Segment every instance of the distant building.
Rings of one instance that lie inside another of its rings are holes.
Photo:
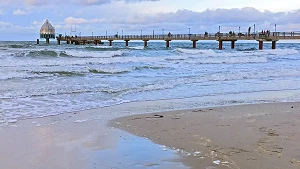
[[[45,39],[46,39],[46,43],[49,44],[49,39],[55,39],[55,29],[50,23],[47,18],[45,22],[42,26],[40,30],[40,38]]]

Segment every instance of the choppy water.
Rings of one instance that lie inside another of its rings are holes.
[[[114,105],[129,102],[152,100],[214,96],[223,96],[237,94],[241,95],[239,102],[245,103],[258,102],[266,102],[264,92],[272,91],[273,95],[268,97],[268,101],[300,101],[300,44],[292,43],[277,44],[277,50],[267,50],[271,48],[269,43],[264,44],[265,50],[259,51],[257,43],[238,43],[235,50],[231,50],[228,44],[224,44],[225,50],[219,51],[216,42],[206,43],[198,42],[197,49],[191,49],[191,42],[171,42],[171,48],[165,49],[165,43],[151,42],[147,48],[143,48],[143,43],[131,42],[129,47],[125,47],[124,42],[114,43],[114,47],[100,46],[53,45],[34,45],[34,42],[0,42],[0,125],[14,122],[18,119],[40,117],[75,111]],[[262,95],[254,100],[246,96],[253,93],[262,93]],[[215,105],[224,104],[220,102]]]

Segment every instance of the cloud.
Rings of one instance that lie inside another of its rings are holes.
[[[20,15],[25,15],[30,13],[30,11],[20,10],[22,9],[16,9],[15,11],[14,9],[13,15],[19,16]]]
[[[14,24],[12,24],[8,22],[1,22],[0,20],[0,28],[10,27]]]
[[[161,1],[159,0],[62,0],[23,0],[22,4],[33,6],[57,6],[58,4],[71,6],[78,5],[90,6],[91,5],[98,5],[109,4],[115,2],[135,3],[136,3],[156,1]],[[20,4],[20,0],[9,0],[11,1],[4,0],[0,0],[0,3],[5,5]]]
[[[82,24],[86,24],[90,22],[86,19],[82,18],[66,17],[68,18],[65,18],[64,22],[68,25],[73,25]]]
[[[171,12],[152,14],[141,13],[136,7],[135,5],[124,6],[124,2],[120,2],[99,7],[90,7],[81,10],[79,17],[68,17],[64,19],[65,26],[61,26],[61,30],[67,25],[77,25],[77,30],[89,32],[94,31],[104,32],[107,30],[110,32],[114,32],[123,30],[127,32],[132,32],[134,33],[142,29],[148,32],[152,30],[158,31],[164,29],[179,33],[185,33],[189,27],[194,32],[202,32],[206,31],[211,32],[215,32],[218,30],[218,26],[221,26],[221,31],[226,32],[232,30],[239,31],[239,27],[242,32],[246,32],[249,26],[253,27],[254,23],[256,26],[256,30],[264,30],[268,29],[273,30],[276,23],[279,30],[289,31],[298,27],[295,27],[300,24],[300,10],[293,11],[288,13],[282,12],[261,11],[255,8],[251,7],[225,9],[221,8],[215,9],[208,9],[200,12],[184,9]],[[97,11],[101,11],[101,15],[97,17],[88,14],[96,13]],[[129,13],[126,11],[133,11]],[[283,26],[288,25],[286,28]]]
[[[4,10],[2,9],[0,9],[0,15],[4,15]]]
[[[128,3],[138,3],[152,1],[161,1],[159,0],[77,0],[77,3],[87,5],[100,5],[110,3],[122,1]]]

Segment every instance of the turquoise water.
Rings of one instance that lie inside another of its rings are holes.
[[[224,98],[239,95],[238,99],[233,100],[232,103],[249,103],[283,101],[300,101],[300,44],[294,43],[277,43],[277,50],[271,50],[271,43],[265,43],[262,51],[257,50],[258,46],[257,42],[251,43],[237,43],[234,50],[230,50],[230,43],[223,43],[224,50],[220,51],[216,42],[206,43],[197,42],[197,49],[192,49],[192,42],[171,42],[171,48],[165,49],[165,42],[149,42],[145,49],[142,42],[129,42],[130,47],[125,47],[125,42],[115,42],[112,48],[107,44],[96,46],[79,46],[63,44],[59,46],[55,43],[48,45],[36,45],[32,42],[0,42],[0,125],[6,124],[22,119],[40,117],[88,109],[133,102],[152,100],[184,99],[196,97],[201,98],[209,97]],[[207,105],[224,105],[224,100],[220,100]],[[247,97],[253,94],[257,94],[256,97]],[[225,104],[231,104],[227,100]],[[199,106],[204,104],[200,101]]]

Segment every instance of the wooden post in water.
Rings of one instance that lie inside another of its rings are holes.
[[[144,47],[147,47],[147,44],[148,40],[143,40],[144,42]]]
[[[223,48],[223,41],[221,40],[219,40],[219,50],[222,50]]]
[[[272,49],[276,49],[276,41],[272,41]]]
[[[235,47],[235,41],[231,41],[231,49],[234,49]]]
[[[37,39],[37,44],[39,44],[39,39]]]
[[[109,46],[113,46],[112,45],[113,40],[109,40]]]
[[[196,48],[196,44],[197,40],[193,40],[192,43],[193,41],[193,48]]]
[[[259,50],[262,50],[263,48],[263,41],[259,41]]]
[[[129,40],[125,40],[125,46],[128,47],[129,45]]]
[[[170,40],[165,40],[166,42],[166,48],[169,48],[170,46]]]

